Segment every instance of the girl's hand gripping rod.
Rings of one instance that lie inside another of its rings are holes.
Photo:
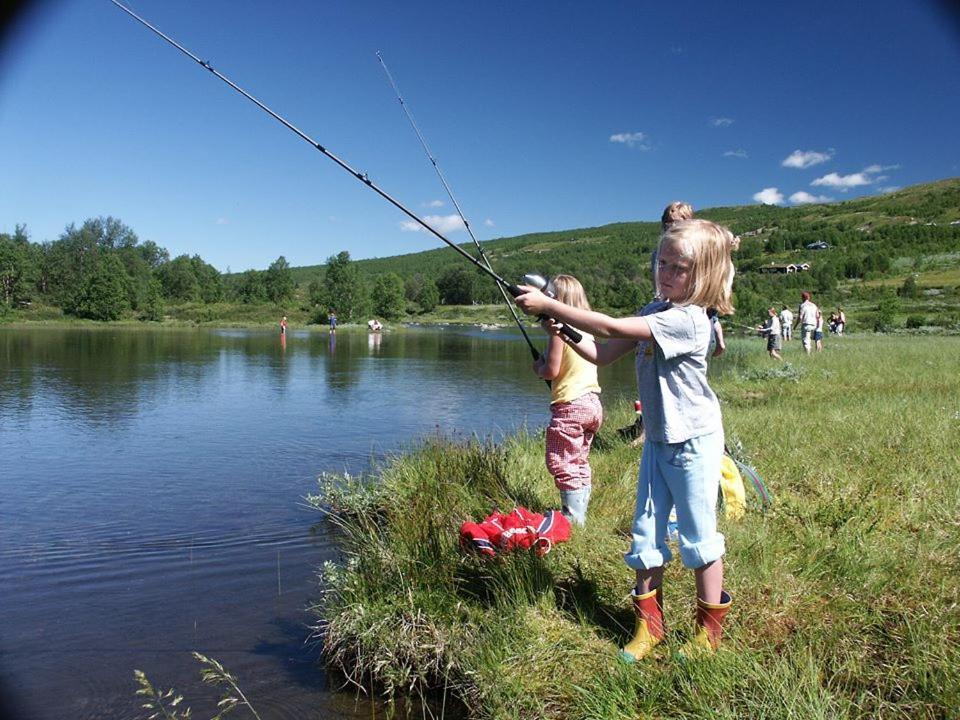
[[[527,285],[534,287],[549,297],[555,299],[552,284],[541,276],[534,274],[525,274],[522,281]],[[560,324],[559,331],[576,344],[580,342],[583,338],[582,334],[565,324]],[[538,320],[542,321],[548,318],[542,314],[537,316]]]

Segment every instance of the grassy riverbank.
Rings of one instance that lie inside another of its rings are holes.
[[[714,386],[723,401],[727,436],[762,473],[776,499],[767,514],[754,508],[740,524],[722,523],[728,546],[727,581],[735,600],[725,647],[715,657],[681,665],[669,653],[691,632],[693,608],[693,577],[676,563],[668,569],[664,592],[670,641],[657,658],[629,667],[615,657],[633,624],[627,598],[632,579],[621,558],[632,512],[637,455],[614,431],[632,419],[626,399],[605,398],[610,414],[593,457],[595,488],[589,526],[541,560],[523,553],[492,562],[462,555],[456,544],[460,522],[521,503],[537,510],[556,506],[556,493],[542,463],[542,439],[538,432],[520,433],[497,445],[453,439],[434,438],[386,463],[372,484],[329,477],[313,504],[325,507],[343,530],[344,563],[324,568],[325,595],[317,608],[328,660],[359,684],[384,694],[433,696],[449,715],[489,718],[613,718],[660,717],[795,718],[954,717],[960,702],[960,555],[960,458],[960,341],[954,338],[865,336],[832,340],[818,357],[789,352],[790,365],[771,362],[758,343],[734,340],[726,357],[715,365]]]

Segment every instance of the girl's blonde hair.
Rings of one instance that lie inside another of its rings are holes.
[[[688,276],[686,297],[674,303],[678,305],[695,305],[705,308],[715,308],[720,315],[733,315],[734,309],[731,303],[733,281],[735,272],[730,253],[739,247],[739,238],[735,236],[725,227],[706,220],[692,219],[673,223],[662,232],[658,253],[668,244],[672,245],[681,256],[692,261]],[[656,281],[659,287],[659,276]]]
[[[661,222],[662,229],[664,230],[675,222],[692,219],[694,215],[693,207],[688,203],[678,201],[674,201],[667,206],[662,213]]]
[[[556,299],[570,306],[588,310],[592,309],[591,308],[584,289],[581,283],[572,275],[561,274],[554,277],[552,281],[555,291]]]

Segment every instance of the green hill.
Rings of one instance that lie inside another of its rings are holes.
[[[786,207],[759,205],[710,208],[698,211],[697,216],[723,223],[743,239],[736,257],[738,314],[752,324],[770,304],[795,304],[801,289],[812,290],[824,308],[840,304],[862,324],[879,327],[887,323],[950,327],[960,323],[960,177],[905,188],[892,193],[833,203]],[[616,310],[633,309],[650,297],[649,258],[659,234],[658,222],[625,222],[596,227],[530,234],[487,241],[482,244],[496,272],[512,281],[531,271],[546,275],[569,272],[582,280],[594,306]],[[408,286],[441,281],[446,274],[465,268],[478,275],[460,256],[438,242],[438,249],[412,254],[354,261],[361,275],[371,280],[386,273],[398,274]],[[494,282],[478,278],[472,288],[471,301],[480,304],[500,302]],[[293,268],[294,277],[301,286],[323,276],[324,266]],[[802,263],[810,266],[798,273],[767,274],[764,267]],[[807,249],[808,244],[826,242],[828,250]],[[906,294],[896,294],[910,277]],[[477,253],[470,243],[461,245],[467,252]]]
[[[56,241],[31,242],[26,226],[17,224],[14,234],[0,233],[0,322],[88,319],[95,321],[152,321],[242,325],[272,323],[285,314],[295,326],[325,321],[328,309],[335,309],[343,322],[362,322],[374,315],[393,321],[512,323],[495,283],[438,240],[436,250],[355,261],[344,250],[332,265],[291,268],[282,255],[266,270],[223,275],[196,255],[174,257],[151,241],[140,242],[135,232],[115,217],[99,217],[70,225]],[[755,325],[771,305],[795,305],[801,290],[811,290],[822,308],[844,307],[852,329],[960,330],[960,178],[953,178],[838,203],[785,207],[757,205],[700,209],[698,216],[726,224],[741,237],[735,288],[736,317],[729,323]],[[649,259],[659,236],[659,222],[624,222],[594,227],[528,234],[483,242],[484,249],[498,275],[514,282],[531,271],[546,276],[570,272],[582,281],[594,307],[625,315],[646,303],[653,293]],[[467,254],[476,252],[470,243],[462,245]]]

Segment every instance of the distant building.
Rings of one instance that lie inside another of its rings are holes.
[[[798,272],[808,271],[810,267],[809,263],[800,263],[778,264],[770,263],[772,264],[759,267],[757,272],[765,274],[786,274]]]
[[[808,244],[804,247],[809,250],[823,250],[831,248],[828,242],[820,240],[822,241],[816,241]]]

